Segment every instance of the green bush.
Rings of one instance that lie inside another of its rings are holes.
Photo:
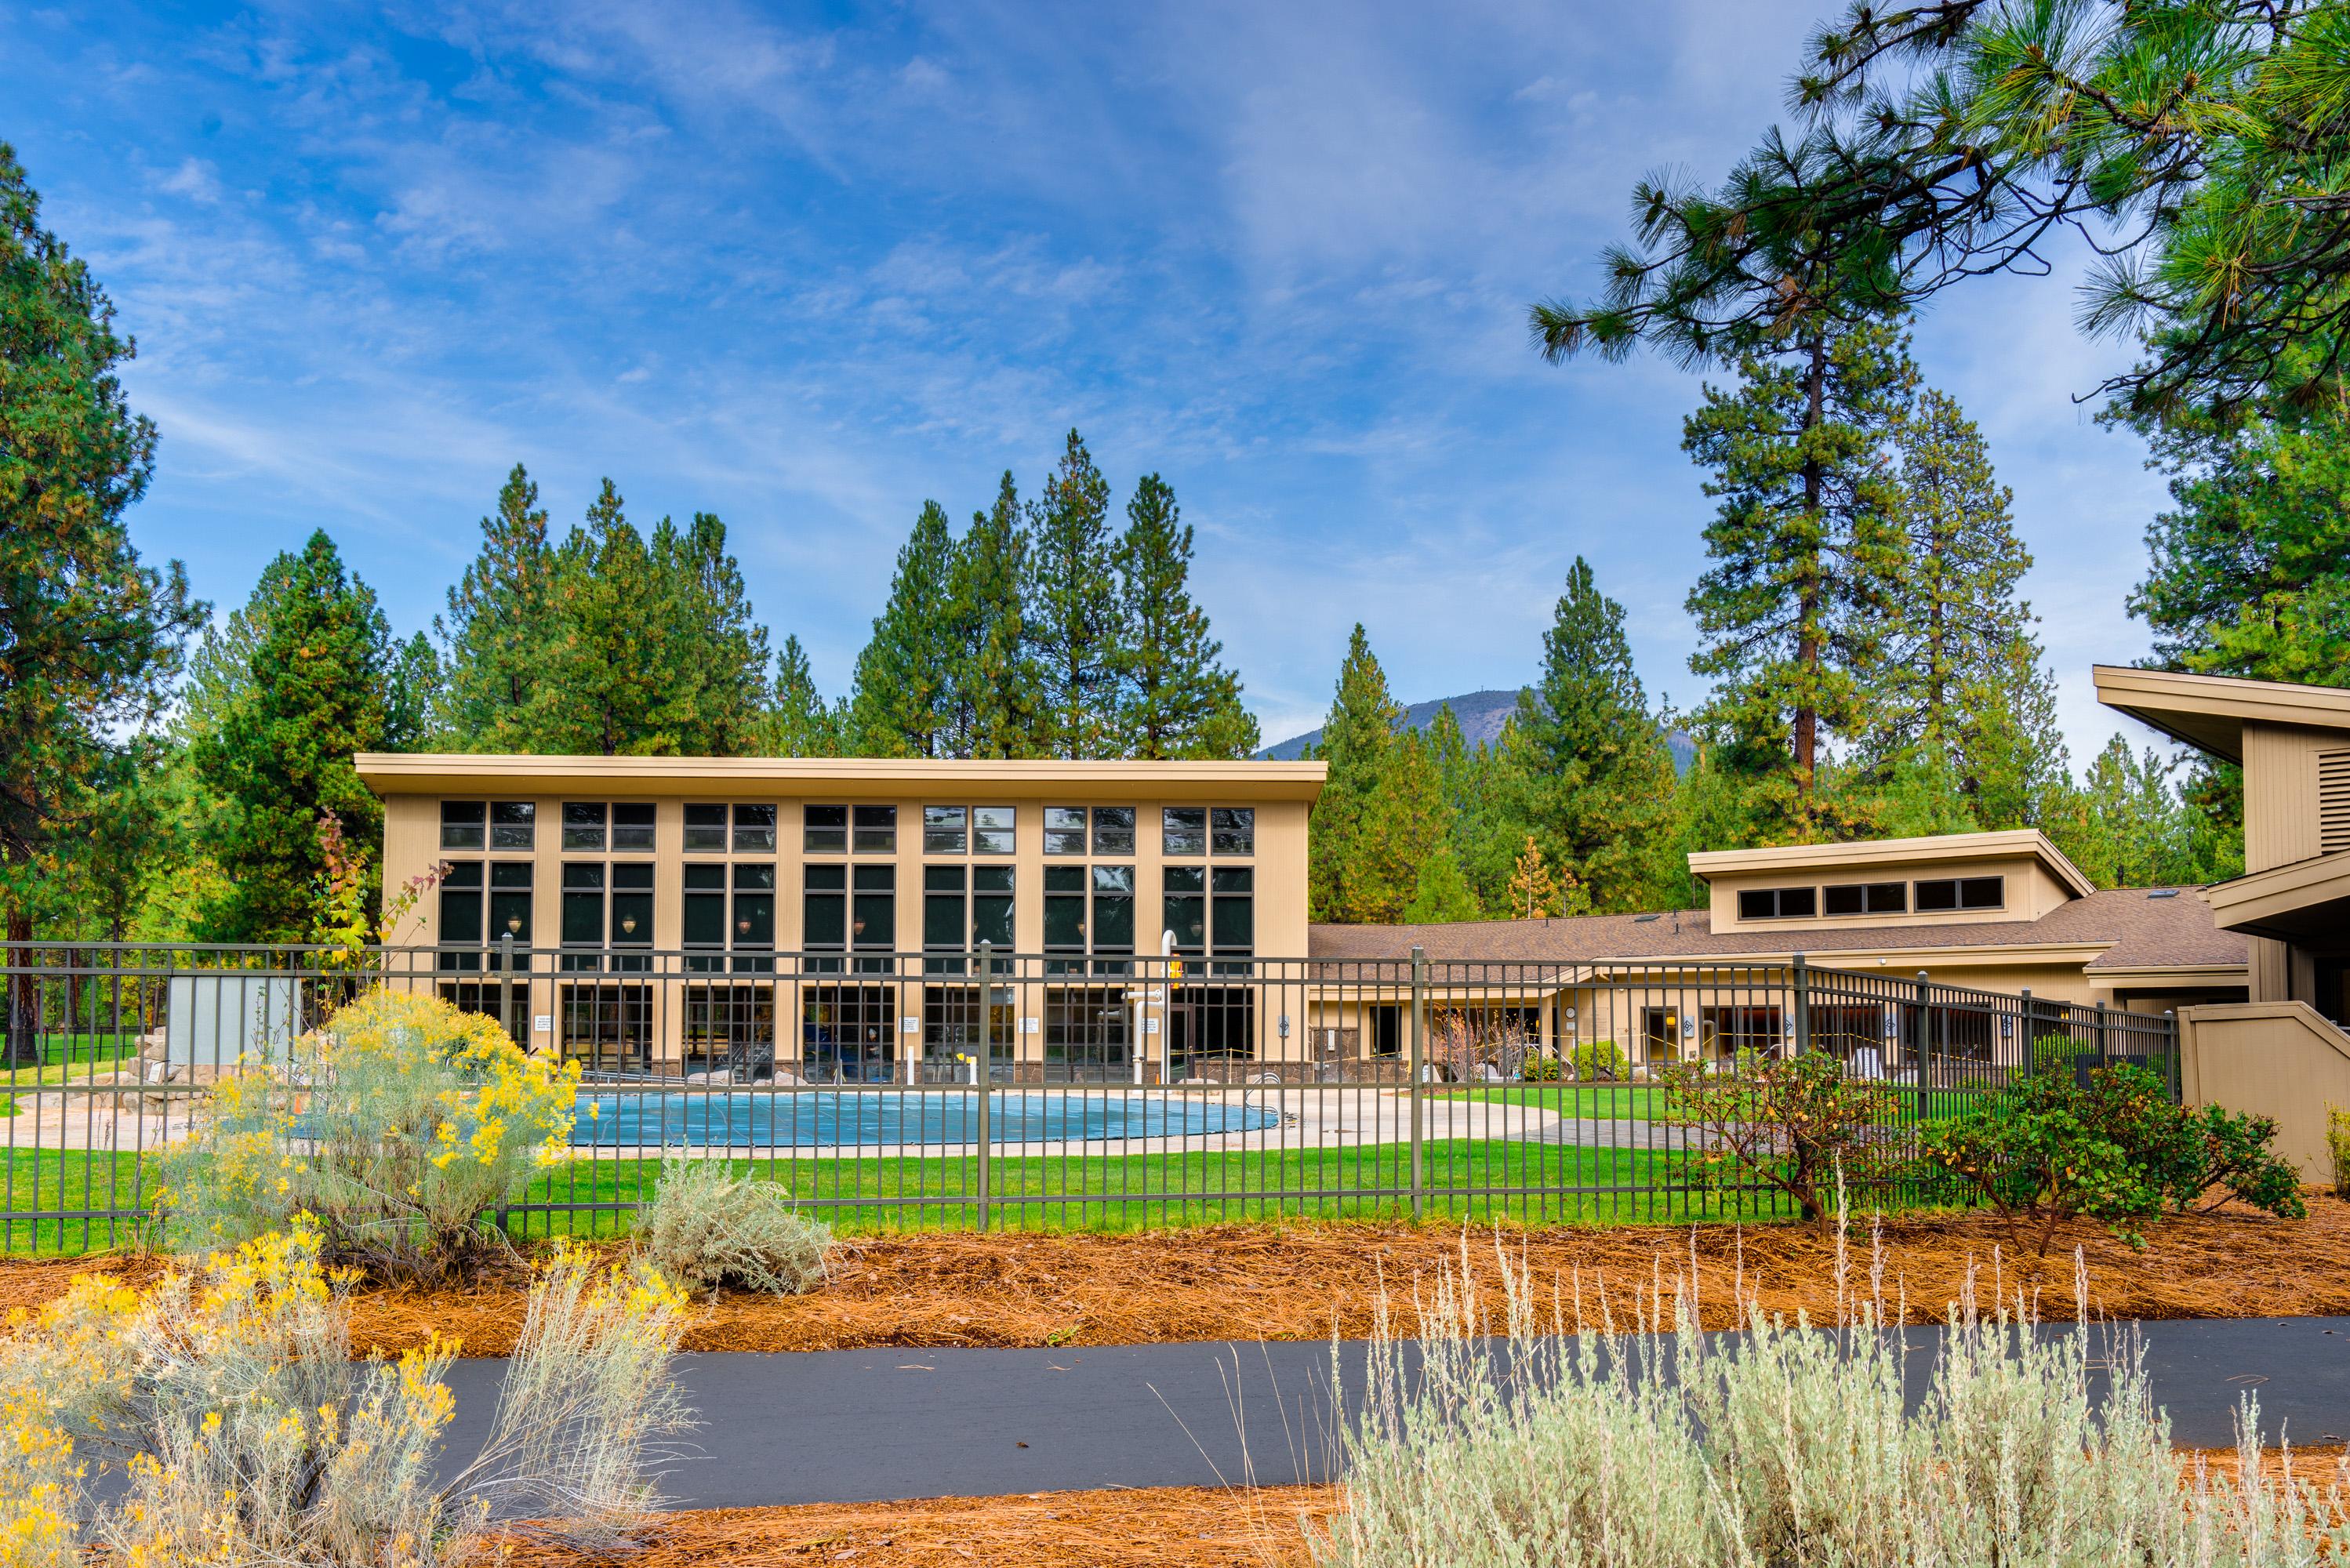
[[[1666,1121],[1694,1132],[1690,1164],[1703,1179],[1719,1184],[1749,1178],[1792,1199],[1805,1220],[1825,1228],[1831,1221],[1831,1191],[1840,1180],[1861,1188],[1898,1175],[1908,1167],[1896,1094],[1884,1084],[1848,1078],[1841,1060],[1827,1051],[1813,1051],[1784,1058],[1742,1051],[1730,1072],[1709,1072],[1703,1064],[1675,1064],[1659,1075],[1666,1086]]]
[[[2043,1033],[2033,1040],[2031,1050],[2031,1074],[2035,1076],[2060,1076],[2069,1080],[2074,1077],[2074,1062],[2079,1056],[2095,1054],[2095,1047],[2068,1034],[2058,1033]]]
[[[2336,1197],[2350,1199],[2350,1112],[2337,1106],[2328,1106],[2326,1140],[2333,1170],[2333,1191]]]
[[[1583,1083],[1624,1081],[1629,1075],[1629,1063],[1623,1050],[1613,1040],[1596,1040],[1578,1044],[1572,1053],[1572,1065],[1575,1080]]]
[[[2036,1234],[2036,1251],[2043,1256],[2060,1225],[2075,1217],[2095,1220],[2135,1247],[2143,1244],[2144,1231],[2166,1211],[2181,1211],[2202,1202],[2214,1188],[2275,1215],[2298,1217],[2304,1213],[2293,1168],[2268,1147],[2276,1127],[2267,1117],[2234,1115],[2219,1107],[2190,1108],[2174,1105],[2161,1078],[2132,1065],[2095,1069],[2083,1087],[2069,1072],[2035,1072],[2002,1091],[1973,1115],[1928,1128],[1919,1151],[1927,1165],[1955,1178],[2022,1235]]]
[[[640,1210],[632,1232],[637,1252],[666,1277],[701,1293],[712,1293],[728,1284],[780,1294],[801,1294],[826,1281],[830,1229],[801,1213],[782,1184],[733,1175],[723,1161],[674,1156],[665,1157],[655,1197]]]
[[[1521,1081],[1528,1083],[1542,1083],[1557,1082],[1565,1077],[1566,1070],[1557,1056],[1544,1053],[1530,1053],[1522,1064],[1520,1074]]]

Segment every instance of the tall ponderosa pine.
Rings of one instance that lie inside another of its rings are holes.
[[[833,756],[841,753],[842,733],[837,714],[826,705],[818,691],[806,650],[795,635],[787,635],[777,655],[772,702],[761,745],[767,754],[789,757]]]
[[[213,851],[225,876],[225,898],[204,917],[207,937],[232,941],[291,941],[313,939],[322,929],[327,864],[319,834],[322,813],[335,816],[346,843],[371,846],[379,838],[381,809],[353,767],[353,753],[380,749],[385,730],[384,692],[390,657],[390,631],[370,588],[348,572],[331,538],[317,531],[299,553],[282,554],[265,568],[243,617],[251,632],[250,656],[232,679],[213,726],[192,742],[196,774],[223,805],[212,826]]]
[[[1835,833],[1840,826],[1818,786],[1830,743],[1866,733],[1889,605],[1902,561],[1898,489],[1883,456],[1889,432],[1916,378],[1896,330],[1877,324],[1833,330],[1822,321],[1805,325],[1783,355],[1742,358],[1736,389],[1706,388],[1703,406],[1685,422],[1684,450],[1714,473],[1704,488],[1721,504],[1705,533],[1711,566],[1687,600],[1703,643],[1690,669],[1721,680],[1700,717],[1721,740],[1723,765],[1754,782],[1758,816],[1771,838],[1801,840]]]
[[[666,668],[672,688],[666,698],[681,751],[689,754],[737,755],[754,750],[769,701],[767,632],[755,615],[722,520],[709,513],[696,513],[682,530],[664,519],[655,531],[650,549],[664,624],[661,639],[670,651]]]
[[[7,901],[6,935],[16,941],[33,937],[29,885],[47,858],[68,850],[95,805],[99,784],[135,734],[154,722],[168,701],[183,642],[204,619],[204,606],[190,602],[179,564],[161,572],[143,565],[130,540],[123,514],[146,488],[156,446],[152,423],[130,412],[117,369],[135,353],[133,342],[114,333],[112,304],[81,262],[39,222],[38,201],[11,148],[0,142],[0,895]],[[12,1054],[30,1044],[32,987],[20,983],[10,994],[8,1038]]]
[[[2017,593],[2032,558],[2012,528],[2009,490],[1996,482],[1981,434],[1949,395],[1928,389],[1904,415],[1896,430],[1906,556],[1892,607],[1875,729],[1867,747],[1878,767],[1892,770],[1906,756],[1947,770],[1983,826],[2023,826],[2041,796],[2064,775],[2062,742],[2053,722],[2053,680],[2045,670],[2032,612]]]
[[[1523,826],[1551,860],[1573,876],[1596,908],[1610,912],[1650,906],[1658,894],[1658,861],[1669,829],[1675,773],[1665,739],[1633,667],[1621,605],[1598,591],[1588,562],[1575,558],[1545,638],[1541,682],[1522,691],[1513,722],[1521,774]]]
[[[1128,507],[1128,524],[1116,552],[1125,642],[1118,663],[1121,678],[1117,727],[1120,755],[1139,760],[1244,758],[1260,744],[1258,725],[1242,705],[1239,676],[1220,662],[1223,646],[1211,635],[1208,617],[1191,597],[1188,580],[1193,554],[1193,529],[1182,523],[1172,490],[1154,472],[1142,477]]]
[[[1124,639],[1107,514],[1110,491],[1075,430],[1069,433],[1062,460],[1030,509],[1031,525],[1024,596],[1024,629],[1040,686],[1038,751],[1051,757],[1076,760],[1115,755],[1119,659]]]
[[[860,755],[934,758],[955,754],[955,688],[962,651],[951,616],[951,596],[957,546],[947,514],[935,502],[924,502],[906,544],[899,550],[888,601],[857,664],[850,702],[852,730]]]
[[[1035,754],[1039,704],[1036,675],[1029,656],[1022,600],[1022,581],[1028,542],[1013,473],[1004,472],[992,509],[975,514],[955,553],[950,579],[949,600],[954,643],[952,720],[955,755],[983,758],[1019,758]]]
[[[1387,833],[1379,818],[1391,801],[1382,791],[1398,746],[1397,727],[1402,715],[1359,622],[1352,629],[1330,710],[1310,756],[1328,764],[1325,786],[1313,809],[1309,837],[1309,909],[1314,919],[1344,922],[1377,921],[1390,905],[1400,908],[1417,889],[1417,867],[1410,883],[1397,888],[1381,863]],[[1432,760],[1427,770],[1435,778]]]
[[[532,706],[550,649],[555,560],[536,486],[518,462],[501,487],[495,514],[481,519],[482,548],[447,596],[447,611],[434,625],[446,653],[443,713],[452,745],[466,751],[507,752],[530,750]]]

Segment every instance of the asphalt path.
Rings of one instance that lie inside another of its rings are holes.
[[[1335,1479],[1339,1423],[1359,1405],[1367,1348],[1359,1342],[1340,1346],[1336,1370],[1328,1343],[1182,1344],[1038,1350],[959,1348],[767,1354],[692,1353],[677,1357],[676,1374],[702,1422],[689,1455],[664,1480],[673,1506],[712,1507],[882,1501],[1130,1487],[1275,1484]],[[2210,1448],[2232,1445],[2239,1398],[2253,1392],[2267,1441],[2284,1432],[2297,1445],[2350,1440],[2350,1317],[2151,1323],[2142,1329],[2154,1396],[2170,1417],[2175,1442]],[[470,1457],[484,1438],[504,1361],[468,1358],[450,1370],[457,1404],[446,1453]],[[1908,1330],[1913,1398],[1925,1386],[1939,1329]]]

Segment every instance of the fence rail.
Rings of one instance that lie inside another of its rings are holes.
[[[1141,1226],[1243,1218],[1380,1214],[1522,1220],[1666,1220],[1783,1213],[1770,1191],[1706,1179],[1699,1132],[1670,1118],[1660,1070],[1674,1064],[1733,1075],[1774,1054],[1829,1051],[1853,1077],[1882,1084],[1900,1129],[1956,1115],[2049,1052],[2147,1065],[2177,1085],[2177,1030],[2171,1018],[1787,961],[1561,963],[1166,958],[1055,954],[710,951],[515,947],[480,949],[0,944],[0,1232],[9,1251],[78,1251],[128,1244],[154,1219],[158,1154],[187,1137],[224,1075],[274,1070],[298,1033],[369,987],[423,992],[497,1020],[524,1048],[577,1059],[584,1075],[572,1142],[501,1217],[516,1235],[616,1230],[653,1189],[664,1150],[734,1160],[852,1226]]]

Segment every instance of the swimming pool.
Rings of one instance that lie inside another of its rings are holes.
[[[805,1089],[774,1094],[686,1095],[657,1092],[581,1095],[571,1142],[575,1147],[687,1147],[754,1148],[968,1144],[978,1139],[978,1106],[971,1094]],[[1117,1140],[1245,1132],[1274,1127],[1280,1118],[1272,1111],[1227,1100],[1140,1093],[1030,1093],[999,1090],[989,1093],[990,1143]]]

